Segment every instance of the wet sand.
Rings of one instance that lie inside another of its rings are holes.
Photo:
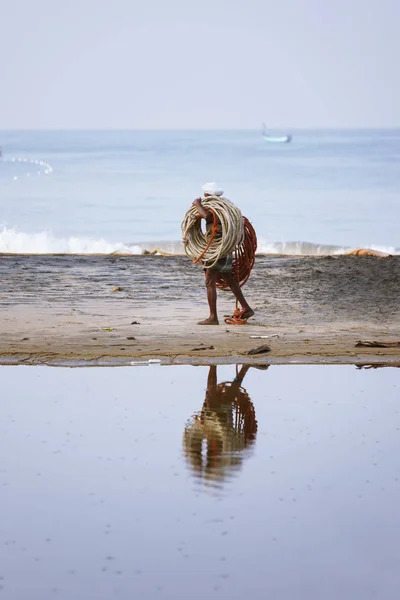
[[[133,361],[157,358],[169,363],[255,362],[282,363],[291,362],[400,363],[400,348],[364,348],[355,346],[359,340],[393,342],[400,341],[400,312],[399,308],[400,256],[385,258],[344,256],[314,257],[258,256],[250,280],[243,289],[248,300],[255,310],[255,316],[244,326],[226,326],[222,317],[233,313],[234,300],[230,292],[220,292],[218,302],[220,321],[219,327],[200,327],[196,322],[208,315],[203,273],[183,256],[28,256],[2,255],[0,259],[1,293],[0,364],[129,364]],[[270,345],[270,352],[253,357],[247,351],[264,344]],[[249,336],[269,336],[256,339]]]

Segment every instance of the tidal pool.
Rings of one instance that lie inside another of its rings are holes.
[[[398,599],[400,584],[400,397],[400,370],[396,368],[359,369],[353,366],[274,366],[261,368],[233,366],[210,367],[176,366],[78,368],[40,367],[1,367],[0,413],[0,599],[17,600],[61,598],[66,600],[153,599],[238,598],[308,600]]]

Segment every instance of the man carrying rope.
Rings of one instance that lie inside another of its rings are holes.
[[[200,325],[219,325],[217,313],[217,279],[221,278],[231,290],[242,307],[241,316],[243,322],[255,314],[245,299],[239,284],[234,277],[232,273],[232,252],[222,257],[213,265],[208,268],[205,260],[204,269],[207,293],[207,298],[210,310],[210,314],[208,318],[198,323]],[[222,235],[221,223],[218,218],[215,224],[215,214],[205,207],[202,203],[202,198],[196,198],[192,204],[200,216],[206,220],[206,236],[211,237],[214,227],[214,240],[221,239]],[[216,183],[208,183],[203,186],[204,198],[215,196],[218,197],[223,197],[223,190],[217,188]]]

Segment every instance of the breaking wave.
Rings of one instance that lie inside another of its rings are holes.
[[[45,231],[37,233],[25,233],[12,228],[3,227],[0,231],[0,254],[74,254],[78,255],[87,254],[122,254],[135,255],[151,253],[157,254],[176,255],[184,254],[183,244],[179,241],[126,242],[111,242],[101,238],[81,237],[77,236],[63,237],[56,237],[51,232]],[[319,244],[303,241],[281,242],[264,242],[261,237],[258,244],[257,254],[313,255],[340,255],[356,247],[347,247],[325,244]],[[400,254],[400,248],[369,245],[363,247],[389,254]]]

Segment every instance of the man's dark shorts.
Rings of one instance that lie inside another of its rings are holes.
[[[209,269],[211,271],[215,271],[224,274],[232,273],[232,266],[233,256],[232,254],[228,254],[228,255],[219,260],[214,266]]]

